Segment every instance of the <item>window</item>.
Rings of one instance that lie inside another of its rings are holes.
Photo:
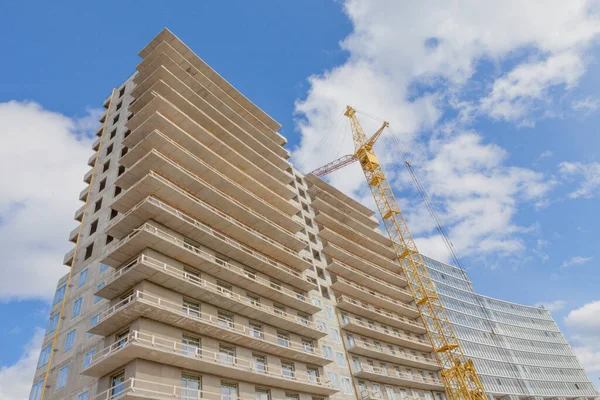
[[[308,380],[309,382],[313,383],[317,383],[319,379],[319,373],[317,368],[311,367],[307,367],[306,372],[307,370]]]
[[[65,340],[64,351],[64,352],[68,351],[72,349],[75,341],[76,334],[76,330],[74,329],[68,333]]]
[[[254,323],[250,323],[249,326],[251,334],[253,337],[261,339],[264,339],[264,335],[262,326]]]
[[[333,319],[335,318],[333,308],[331,306],[327,306],[326,304],[325,308],[327,315],[327,316],[329,319]]]
[[[52,332],[56,329],[58,322],[59,314],[57,311],[56,313],[51,315],[48,321],[46,333],[46,335]]]
[[[89,398],[89,391],[87,391],[80,394],[79,393],[77,400],[88,400]]]
[[[109,160],[103,164],[103,171],[102,171],[103,173],[107,171],[110,167],[110,160]]]
[[[221,381],[221,390],[220,392],[221,396],[221,400],[237,400],[238,398],[238,393],[237,384],[230,382]]]
[[[328,374],[329,379],[334,388],[339,389],[340,387],[338,376],[335,372],[331,372],[331,370]]]
[[[109,235],[106,235],[106,240],[105,244],[107,245],[111,243],[114,239],[114,237]]]
[[[336,352],[336,362],[338,366],[343,367],[346,365],[345,360],[344,354],[341,352]]]
[[[225,283],[221,281],[218,281],[216,282],[217,286],[217,291],[221,293],[227,297],[231,297],[233,294],[232,286]]]
[[[84,269],[86,270],[81,271],[79,276],[78,283],[78,288],[84,285],[86,282],[87,281],[88,269]]]
[[[278,344],[282,346],[289,347],[290,343],[290,339],[288,334],[284,332],[279,331],[278,330],[277,335]]]
[[[113,124],[116,124],[119,120],[120,116],[119,114],[117,115],[113,118]]]
[[[117,197],[122,191],[122,188],[118,186],[115,186],[113,197]]]
[[[186,299],[184,299],[183,302],[183,311],[188,315],[194,317],[199,317],[200,315],[200,304]]]
[[[91,317],[90,322],[90,327],[92,327],[96,325],[99,322],[100,314],[94,315],[96,316]],[[88,334],[88,337],[92,337],[94,335],[92,334]]]
[[[86,247],[85,252],[84,260],[86,260],[90,258],[92,256],[93,252],[93,245],[94,245],[93,243]]]
[[[261,304],[260,302],[260,298],[254,295],[248,294],[247,293],[247,298],[251,305],[260,308]]]
[[[69,369],[69,365],[66,365],[59,370],[59,372],[56,384],[55,391],[57,391],[61,389],[66,385],[68,377]]]
[[[115,218],[118,214],[118,211],[117,211],[113,209],[111,209],[110,218],[111,220]]]
[[[76,300],[73,304],[72,318],[73,318],[79,315],[81,312],[83,298],[81,296],[80,298]]]
[[[321,261],[321,257],[319,251],[318,251],[314,249],[312,250],[313,258],[319,261]]]
[[[255,388],[255,399],[258,400],[271,400],[270,391],[269,389]]]
[[[186,374],[182,374],[181,382],[181,386],[186,389],[181,391],[181,394],[180,398],[185,399],[190,399],[201,398],[200,392],[202,389],[201,381],[201,377],[199,376],[190,375]]]
[[[111,377],[111,392],[110,392],[112,396],[111,398],[116,398],[119,394],[123,392],[125,388],[125,372],[123,371],[117,374],[116,374]]]
[[[273,309],[275,313],[275,314],[282,315],[286,314],[286,310],[285,307],[282,306],[277,304],[273,304]]]
[[[330,299],[330,296],[328,290],[325,286],[321,286],[321,293],[324,298]]]
[[[219,326],[229,329],[233,328],[234,326],[234,318],[232,314],[230,314],[220,311],[217,312]]]
[[[62,301],[64,297],[66,289],[66,284],[64,284],[56,290],[52,305],[53,304],[54,305]]]
[[[127,147],[123,147],[120,154],[120,157],[123,157],[126,153],[127,155],[128,149]]]
[[[38,368],[39,368],[47,364],[49,360],[51,352],[51,344],[42,349],[41,353],[40,351],[40,356],[38,360],[37,367]]]
[[[322,345],[322,351],[325,357],[326,357],[329,359],[333,360],[333,352],[332,347],[324,345]]]
[[[306,325],[308,325],[309,321],[309,318],[307,314],[305,314],[298,312],[298,316],[297,320],[303,324]]]
[[[315,235],[309,232],[308,234],[309,240],[315,244],[317,244],[317,241]]]
[[[99,267],[99,272],[101,273],[105,271],[105,270],[109,268],[109,266],[105,264],[101,263]]]
[[[285,393],[285,400],[299,400],[299,395],[295,394],[287,393]]]
[[[126,86],[125,88],[125,86],[121,88],[119,92],[119,97],[123,97],[123,96],[125,93]]]
[[[122,101],[118,103],[116,107],[116,110],[120,110],[122,106]]]
[[[301,203],[302,205],[303,210],[308,213],[309,211],[308,207],[305,203]],[[311,224],[310,226],[312,226]],[[306,221],[306,218],[305,219]]]
[[[184,355],[191,356],[195,356],[200,354],[201,343],[201,339],[199,338],[187,335],[182,335],[182,350]]]
[[[125,171],[125,166],[121,165],[120,165],[118,169],[118,176],[121,176]]]
[[[325,322],[318,320],[317,319],[316,323],[321,331],[326,333],[327,331],[327,326]]]
[[[83,368],[86,368],[91,364],[92,358],[94,355],[96,351],[95,349],[92,350],[87,352],[84,356]]]
[[[338,329],[330,328],[330,333],[333,341],[337,342],[338,344],[340,341],[340,337]]]
[[[316,268],[317,276],[321,279],[323,280],[327,279],[325,277],[324,271],[323,269],[319,267],[315,267]]]
[[[100,200],[96,201],[94,208],[94,213],[99,211],[101,209],[102,205],[102,197]]]
[[[124,132],[124,138],[126,138],[132,133],[130,132],[132,131],[128,130]]]
[[[94,299],[94,304],[95,304],[103,299],[102,298],[101,296],[95,296]],[[100,282],[102,283],[98,284],[96,290],[100,290],[101,289],[105,286],[105,282]]]
[[[106,185],[106,178],[102,179],[102,181],[100,181],[99,187],[99,191],[101,191],[105,189]]]
[[[314,352],[314,348],[313,341],[310,339],[302,339],[302,344],[305,352],[313,353]]]
[[[281,362],[282,376],[285,378],[294,378],[295,376],[294,364],[291,362],[287,362],[283,361]]]
[[[97,218],[95,221],[91,223],[90,228],[89,235],[91,235],[95,233],[97,231],[98,223],[99,220]]]
[[[44,383],[43,379],[33,384],[32,388],[30,393],[29,400],[40,400]]]
[[[268,371],[267,365],[267,361],[265,356],[253,354],[253,358],[254,368],[256,372],[264,374]]]
[[[319,307],[323,306],[321,304],[321,300],[315,297],[314,298],[313,296],[312,301],[315,306]]]

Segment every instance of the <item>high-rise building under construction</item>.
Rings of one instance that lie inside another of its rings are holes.
[[[301,400],[332,399],[446,400],[434,351],[388,238],[377,230],[379,223],[373,212],[313,175],[304,176],[291,166],[279,124],[230,85],[168,30],[164,30],[141,51],[137,71],[104,101],[105,111],[84,180],[88,185],[79,195],[84,204],[74,215],[79,224],[68,238],[77,245],[63,260],[71,272],[59,280],[29,400],[50,399],[104,400],[119,399],[272,399]],[[490,398],[592,398],[597,394],[547,310],[495,300],[476,294],[463,270],[425,258],[426,263],[465,353],[471,358]]]

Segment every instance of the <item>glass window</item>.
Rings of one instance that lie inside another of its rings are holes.
[[[330,333],[333,341],[339,343],[340,341],[339,331],[337,329],[331,328],[330,329]]]
[[[333,308],[331,306],[327,306],[326,304],[325,308],[327,315],[329,319],[333,319],[335,318]]]
[[[186,389],[181,389],[181,399],[194,399],[201,398],[200,392],[202,388],[201,381],[201,377],[199,376],[190,375],[186,374],[182,374],[181,383],[181,387]]]
[[[88,400],[89,398],[89,391],[87,391],[80,394],[79,393],[77,400]]]
[[[324,355],[329,359],[333,360],[333,352],[332,347],[324,345],[322,345],[322,350]]]
[[[256,338],[263,339],[264,339],[264,335],[262,326],[254,323],[251,323],[249,324],[251,336]]]
[[[116,374],[111,377],[111,394],[114,398],[125,390],[125,372],[123,371],[117,374]]]
[[[81,313],[82,303],[83,298],[81,297],[75,301],[73,305],[72,318],[76,317],[77,316]]]
[[[316,322],[319,327],[321,331],[326,333],[327,331],[327,326],[325,322],[317,320]]]
[[[34,383],[31,390],[29,397],[29,400],[40,400],[43,386],[44,385],[44,381],[43,379],[39,381]]]
[[[228,382],[221,382],[221,400],[236,400],[238,399],[238,395],[237,384]]]
[[[295,374],[294,369],[294,364],[290,362],[282,362],[281,365],[282,372],[282,376],[286,378],[294,378]]]
[[[263,373],[263,374],[267,372],[267,361],[265,356],[253,354],[254,370],[255,368],[256,372]]]
[[[92,327],[94,326],[99,322],[100,314],[98,314],[92,317],[91,316],[90,323],[90,327]],[[88,333],[88,337],[92,337],[94,335],[90,333],[89,335]]]
[[[269,389],[256,388],[255,391],[255,399],[258,400],[270,400],[271,398]]]
[[[52,305],[53,304],[54,305],[58,303],[63,300],[65,294],[66,288],[66,284],[63,284],[61,287],[56,290]]]
[[[65,341],[64,351],[67,352],[65,351],[71,350],[74,344],[76,335],[76,330],[74,329],[67,334]]]
[[[99,268],[100,272],[102,272],[109,268],[109,266],[105,264],[103,264],[101,263]]]
[[[217,314],[219,326],[229,329],[233,328],[234,326],[234,315],[230,314],[220,311],[219,310]]]
[[[290,339],[288,334],[287,333],[278,331],[277,334],[278,344],[282,346],[289,347],[290,343]]]
[[[61,389],[66,385],[68,377],[69,369],[69,365],[66,365],[59,370],[59,372],[56,384],[55,391],[57,391]]]
[[[52,332],[56,329],[58,322],[59,317],[59,313],[58,312],[56,313],[51,315],[48,321],[46,333],[46,335]]]
[[[341,379],[342,383],[342,387],[345,394],[352,394],[352,387],[351,380],[347,377],[342,377]]]
[[[100,290],[101,289],[105,286],[105,282],[100,282],[102,283],[98,284],[96,290]],[[94,299],[94,303],[96,303],[103,299],[99,296],[95,296]]]
[[[221,345],[219,345],[219,360],[223,363],[229,364],[233,365],[235,362],[235,348],[227,346]]]
[[[183,311],[188,315],[194,317],[199,317],[200,315],[200,304],[184,299],[183,302]]]
[[[182,351],[184,355],[191,356],[195,356],[200,354],[201,340],[198,338],[186,335],[183,335],[182,340]]]
[[[338,366],[342,367],[346,366],[344,353],[340,352],[336,352],[336,362]]]
[[[84,356],[83,368],[87,368],[91,363],[92,362],[92,358],[96,352],[96,350],[94,349],[92,350],[87,352]]]
[[[88,274],[88,269],[84,269],[86,270],[81,271],[79,276],[78,283],[78,287],[80,287],[84,285],[86,283]]]
[[[309,339],[302,339],[302,343],[304,350],[305,351],[311,353],[315,352],[314,351],[313,341]]]
[[[330,371],[328,374],[329,379],[334,388],[338,389],[340,388],[339,383],[338,375],[334,372]]]
[[[312,383],[317,383],[319,380],[319,373],[317,368],[313,368],[307,367],[308,381]]]
[[[39,368],[47,364],[48,363],[51,352],[51,345],[49,345],[42,349],[41,353],[40,351],[40,356],[38,360],[37,368]]]
[[[315,297],[313,297],[312,300],[313,304],[318,307],[321,307],[321,303],[320,299],[319,299]]]

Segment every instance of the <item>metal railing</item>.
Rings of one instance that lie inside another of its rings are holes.
[[[257,374],[299,382],[304,384],[328,387],[332,387],[330,382],[317,376],[311,375],[303,371],[296,371],[292,369],[285,369],[278,366],[269,365],[265,363],[242,357],[238,357],[227,353],[216,352],[177,341],[138,331],[132,331],[125,337],[105,348],[92,356],[90,363],[89,368],[129,346],[136,345],[152,348],[184,357],[199,360],[203,362],[217,365],[226,366],[233,369],[251,372]]]
[[[420,338],[408,335],[409,334],[399,331],[389,330],[364,321],[351,316],[343,315],[342,318],[342,324],[346,325],[350,323],[354,323],[370,330],[374,331],[398,338],[429,346],[431,346],[431,342]]]
[[[339,246],[331,242],[328,242],[327,246],[331,246],[334,249],[343,253],[349,257],[356,258],[359,262],[368,266],[378,271],[381,271],[387,274],[396,276],[400,279],[406,279],[403,273],[397,272],[375,264],[361,257],[360,258]],[[340,261],[338,259],[332,256],[336,261]],[[398,270],[399,272],[401,268],[398,264]]]
[[[298,351],[318,355],[322,355],[312,346],[306,346],[302,344],[295,344],[289,340],[280,342],[277,336],[263,333],[255,330],[248,326],[241,325],[225,319],[219,318],[213,315],[204,313],[186,306],[181,303],[176,303],[138,290],[131,295],[99,314],[98,324],[100,324],[134,302],[140,300],[147,304],[151,304],[162,309],[212,326],[217,327],[249,337],[271,343]],[[271,309],[271,314],[296,324],[299,324],[321,332],[321,327],[310,321],[305,320],[300,317],[289,316],[285,313],[280,314],[272,311],[273,309],[269,307],[263,306],[262,310]]]
[[[363,278],[371,280],[376,282],[381,285],[385,286],[389,288],[403,293],[412,297],[412,295],[409,290],[400,287],[389,283],[372,275],[366,273],[341,261],[336,259],[335,262],[357,274],[362,276]],[[404,274],[398,273],[399,277],[404,278]],[[382,268],[378,268],[385,272],[389,272]]]
[[[203,287],[209,287],[202,282],[209,283],[204,280],[198,278],[194,275],[146,255],[141,255],[136,259],[120,268],[107,278],[106,282],[106,286],[118,279],[124,274],[139,264],[145,264],[162,271],[167,274],[178,278],[187,281],[192,284]],[[201,252],[195,252],[203,258],[229,270],[237,275],[254,281],[266,287],[288,296],[298,301],[311,305],[313,304],[302,294],[281,286],[281,285],[274,283],[267,279],[260,277],[255,274],[245,270],[226,261],[222,260],[207,252],[199,250]]]
[[[434,366],[438,366],[437,360],[420,356],[416,356],[412,354],[409,354],[403,351],[398,351],[390,349],[389,347],[379,346],[362,340],[354,339],[353,344],[349,344],[349,347],[359,347],[375,351],[379,353],[385,354],[407,360],[411,360],[427,364]]]
[[[425,329],[422,323],[416,321],[386,310],[383,310],[370,304],[364,304],[363,302],[346,295],[342,295],[337,298],[337,304],[345,301],[350,303],[363,309],[369,312],[392,319],[417,327]]]
[[[418,312],[417,308],[410,303],[399,300],[393,298],[376,292],[358,284],[354,282],[338,276],[337,281],[344,283],[364,293],[368,296],[371,297],[371,296],[385,301],[390,302],[398,306],[407,308],[416,312]]]

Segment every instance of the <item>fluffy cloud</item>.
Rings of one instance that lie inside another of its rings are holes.
[[[542,206],[547,202],[545,196],[556,183],[553,179],[526,168],[511,166],[507,150],[483,140],[483,135],[470,127],[477,118],[503,119],[520,124],[531,124],[540,116],[539,109],[548,104],[554,94],[576,87],[587,66],[586,52],[600,32],[600,21],[591,1],[506,1],[501,3],[485,1],[445,2],[426,1],[416,2],[346,0],[344,9],[353,25],[353,31],[340,44],[349,54],[346,62],[309,79],[310,88],[306,97],[297,102],[298,126],[302,136],[300,144],[293,152],[293,161],[307,172],[353,150],[353,144],[342,122],[331,128],[347,104],[389,120],[439,213],[443,223],[449,228],[451,238],[461,254],[517,254],[525,249],[523,235],[535,228],[515,223],[517,211],[527,204]],[[408,219],[425,251],[433,255],[446,253],[426,212],[421,208],[413,193],[400,190],[412,187],[410,176],[400,167],[404,164],[388,133],[384,133],[376,148],[404,208],[409,210]],[[359,166],[353,165],[330,175],[328,179],[336,187],[373,206]],[[378,129],[380,122],[361,116],[366,133]]]
[[[40,351],[44,336],[44,332],[41,328],[37,328],[33,336],[29,342],[25,347],[22,355],[18,361],[11,365],[0,367],[0,398],[4,400],[23,400],[28,398],[32,383],[33,375],[35,371]]]
[[[68,271],[62,264],[63,255],[74,245],[68,243],[68,233],[77,225],[72,216],[81,205],[76,196],[85,186],[81,179],[90,167],[86,166],[87,159],[92,155],[90,131],[98,126],[99,111],[90,111],[90,115],[77,120],[44,109],[36,103],[11,101],[0,104],[0,168],[3,172],[0,176],[0,248],[3,261],[0,266],[0,300],[5,301],[13,299],[38,298],[47,299],[52,296],[57,279]]]
[[[586,304],[578,309],[572,310],[565,318],[565,322],[572,333],[573,350],[584,367],[590,373],[600,373],[600,336],[597,335],[600,330],[600,300]],[[592,381],[597,384],[595,377]]]
[[[575,256],[565,261],[561,264],[561,269],[572,267],[572,266],[585,264],[592,260],[594,258],[592,257]]]
[[[569,195],[570,198],[590,198],[600,194],[600,163],[596,162],[587,163],[575,162],[562,162],[559,166],[559,172],[565,179],[578,180],[579,184],[576,190],[572,191]]]

